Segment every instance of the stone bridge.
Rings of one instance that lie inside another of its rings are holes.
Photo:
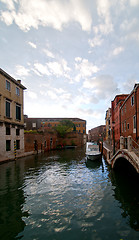
[[[104,150],[107,162],[114,168],[117,162],[120,161],[120,162],[124,159],[128,161],[135,169],[138,174],[139,172],[139,152],[138,148],[134,148],[133,145],[133,140],[130,135],[127,139],[127,149],[125,149],[125,141],[124,137],[120,137],[120,148],[113,156],[112,149],[108,145],[104,143]],[[139,147],[138,145],[137,147]],[[137,143],[136,144],[137,146]]]

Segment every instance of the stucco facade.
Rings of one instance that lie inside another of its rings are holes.
[[[20,80],[16,80],[0,68],[0,161],[11,159],[15,157],[15,146],[16,148],[16,154],[17,156],[23,153],[24,151],[24,127],[23,106],[23,92],[26,88],[22,85]]]
[[[44,130],[48,130],[56,126],[63,120],[68,120],[72,121],[75,125],[76,129],[76,132],[86,134],[86,121],[82,119],[76,118],[28,118],[26,115],[24,119],[25,125],[25,129],[28,130],[37,130],[39,129]]]

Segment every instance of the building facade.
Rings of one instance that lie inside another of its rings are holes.
[[[104,125],[100,125],[100,126],[93,128],[92,129],[88,131],[88,141],[91,142],[89,141],[97,142],[102,140],[103,139],[104,140],[105,139],[106,131],[106,126]]]
[[[119,147],[120,141],[119,143],[120,139],[120,134],[121,136],[120,128],[121,130],[120,125],[120,108],[123,103],[128,96],[128,94],[122,94],[120,95],[116,95],[114,99],[111,103],[111,130],[112,134],[111,135],[112,141],[112,145],[115,145],[115,148],[118,149]]]
[[[112,134],[111,129],[111,108],[107,108],[109,109],[106,111],[105,121],[106,127],[106,141],[110,144],[112,144],[111,138]]]
[[[76,132],[84,134],[86,134],[86,120],[84,120],[77,118],[28,118],[25,114],[24,119],[24,123],[25,121],[24,127],[25,125],[25,130],[47,130],[51,129],[55,127],[63,120],[69,120],[73,122],[74,123]]]
[[[121,106],[120,111],[121,132],[121,136],[125,137],[126,138],[129,136],[131,136],[134,141],[138,143],[139,143],[139,84],[135,84],[133,89],[124,102]]]
[[[0,68],[0,161],[2,160],[6,160],[14,158],[16,154],[17,156],[23,153],[24,151],[24,127],[23,106],[23,92],[26,88],[21,84],[21,80],[16,80]]]

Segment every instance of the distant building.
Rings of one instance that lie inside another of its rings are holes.
[[[112,137],[111,124],[111,108],[107,108],[109,109],[106,111],[105,121],[106,125],[106,141],[110,144],[112,144],[112,140],[111,142]]]
[[[14,158],[14,148],[16,145],[16,152],[17,156],[24,152],[24,127],[23,106],[23,92],[26,88],[21,84],[21,80],[16,80],[0,68],[0,160],[5,160],[9,159]]]
[[[119,95],[116,95],[114,99],[111,103],[111,122],[112,138],[112,144],[115,144],[115,147],[118,148],[119,148],[120,132],[120,108],[123,103],[128,96],[128,94],[123,94]]]
[[[134,88],[133,89],[129,95],[127,97],[123,103],[120,108],[120,113],[121,131],[121,135],[126,138],[129,136],[131,136],[134,141],[139,143],[139,84],[135,84]]]
[[[24,118],[24,122],[25,130],[47,130],[51,129],[55,127],[63,120],[69,120],[73,122],[75,126],[75,129],[72,129],[79,133],[86,134],[86,120],[81,119],[77,118],[28,118],[25,114]]]
[[[92,141],[97,142],[100,140],[102,140],[102,138],[105,139],[106,131],[106,126],[104,125],[100,125],[100,126],[93,128],[92,129],[88,131],[88,141]]]

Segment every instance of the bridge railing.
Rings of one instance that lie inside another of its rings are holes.
[[[132,149],[136,154],[137,155],[139,156],[139,144],[136,142],[131,138],[132,144]]]
[[[131,136],[125,137],[121,136],[120,139],[120,149],[127,149],[130,153],[130,151],[134,151],[134,152],[138,157],[139,155],[139,145],[134,139],[133,140]]]

